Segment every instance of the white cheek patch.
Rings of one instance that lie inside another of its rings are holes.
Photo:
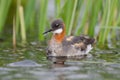
[[[53,33],[57,33],[58,34],[62,33],[63,29],[61,28],[59,29],[58,29],[54,31],[53,32]]]

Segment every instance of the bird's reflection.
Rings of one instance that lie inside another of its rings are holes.
[[[64,63],[67,59],[67,57],[65,56],[56,56],[58,57],[52,56],[48,56],[47,59],[53,63],[56,64],[64,64]]]
[[[58,67],[56,68],[61,67],[65,67],[66,66],[65,63],[67,59],[67,57],[65,56],[61,56],[53,57],[55,56],[51,56],[47,57],[48,60],[52,62],[52,67],[54,68]]]
[[[84,59],[88,56],[86,55],[82,55],[84,56],[75,56],[71,57],[63,56],[56,56],[58,57],[54,56],[47,56],[47,59],[52,63],[51,67],[54,68],[67,67],[71,65],[65,64],[65,61],[67,64],[67,61],[72,60],[72,61],[76,61]]]

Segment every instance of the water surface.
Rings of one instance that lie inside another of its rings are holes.
[[[30,44],[26,47],[18,47],[16,51],[14,52],[12,48],[1,48],[0,51],[0,80],[120,80],[120,57],[120,52],[119,48],[108,49],[106,50],[102,50],[95,48],[95,49],[91,51],[92,56],[89,57],[81,60],[68,60],[64,63],[66,64],[54,64],[50,61],[46,59],[45,54],[45,46],[41,47],[41,45],[37,43],[33,42],[35,43]]]

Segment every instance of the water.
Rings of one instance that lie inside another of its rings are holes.
[[[0,80],[120,80],[120,52],[119,48],[112,49],[106,50],[95,49],[91,52],[92,56],[89,57],[81,60],[72,60],[70,59],[65,62],[65,64],[54,64],[50,61],[46,59],[45,54],[45,46],[41,47],[41,44],[39,44],[36,42],[32,42],[32,44],[30,44],[26,47],[18,47],[16,52],[13,51],[12,48],[6,48],[0,49]]]

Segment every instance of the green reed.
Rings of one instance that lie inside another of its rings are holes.
[[[34,17],[35,9],[35,0],[29,0],[25,6],[25,22],[26,28],[29,28],[27,30],[30,28],[34,27],[34,23],[35,19]],[[33,28],[33,29],[34,29],[35,28]]]
[[[14,16],[16,21],[13,22],[15,22],[16,32],[17,37],[15,38],[21,37],[21,38],[22,42],[24,40],[26,41],[28,37],[28,35],[34,35],[35,37],[35,34],[33,34],[33,31],[37,31],[35,32],[38,36],[37,38],[41,41],[43,41],[45,37],[42,33],[47,29],[51,21],[48,20],[53,20],[57,18],[61,18],[65,23],[67,36],[68,35],[79,35],[83,34],[88,35],[97,39],[97,44],[100,46],[104,47],[105,43],[108,43],[108,39],[112,41],[114,38],[114,42],[118,36],[116,33],[116,30],[120,28],[119,25],[120,27],[120,0],[54,0],[54,2],[53,4],[55,8],[53,14],[55,14],[54,17],[47,17],[47,14],[49,14],[48,9],[49,9],[48,5],[50,2],[50,0],[26,0],[26,3],[22,3],[25,1],[23,0],[17,0],[16,3],[16,12]],[[11,2],[14,2],[11,0],[0,0],[0,32],[3,31],[3,28],[7,19],[7,14],[9,14],[8,12]],[[23,9],[22,16],[20,16],[20,12],[19,9],[20,5]],[[96,27],[98,32],[96,33]]]
[[[103,4],[105,8],[103,9],[102,20],[101,20],[101,25],[100,26],[101,26],[100,34],[99,34],[99,40],[98,41],[99,41],[100,45],[102,44],[102,45],[104,45],[106,41],[107,42],[108,35],[113,35],[109,33],[110,33],[112,28],[111,26],[113,26],[115,28],[117,27],[113,24],[117,22],[114,22],[114,19],[115,19],[115,21],[116,21],[115,17],[118,17],[116,16],[116,13],[115,14],[117,8],[116,8],[116,5],[118,0],[114,0],[113,2],[112,0],[105,1],[105,4]],[[112,38],[115,38],[115,37],[112,37]],[[114,22],[114,23],[113,23]]]
[[[8,11],[10,7],[10,5],[12,1],[13,0],[0,0],[0,34],[3,28],[7,17]]]
[[[108,44],[105,42],[108,42],[108,36],[111,35],[111,37],[109,38],[111,41],[114,37],[115,40],[118,35],[115,33],[115,29],[118,29],[117,25],[118,27],[120,24],[120,10],[119,8],[120,6],[118,5],[120,2],[119,0],[114,0],[116,1],[110,0],[105,0],[107,1],[101,0],[83,0],[85,1],[81,0],[78,0],[79,2],[76,3],[82,2],[81,3],[78,7],[78,5],[77,3],[78,8],[77,10],[77,6],[75,11],[75,1],[78,1],[76,0],[74,0],[74,2],[71,1],[67,2],[67,0],[66,1],[62,9],[61,16],[65,22],[66,24],[66,28],[68,36],[69,35],[71,34],[76,35],[85,34],[96,38],[97,39],[97,43],[99,46],[103,46]],[[96,34],[95,32],[96,27],[98,27],[99,34]],[[74,12],[74,16],[73,14]],[[73,19],[74,17],[74,21]],[[114,26],[114,30],[113,28]]]
[[[75,1],[71,0],[72,1],[66,0],[62,9],[61,14],[61,18],[62,16],[64,23],[65,21],[66,27],[66,31],[67,35],[69,31],[69,27],[72,16],[71,17],[72,13],[74,4],[74,2]]]
[[[72,31],[72,27],[74,22],[75,13],[77,5],[78,0],[75,0],[74,5],[72,12],[72,16],[70,22],[68,33],[68,35],[70,35]]]
[[[61,17],[59,15],[61,11],[61,0],[55,0],[55,14],[56,18],[57,18]]]
[[[43,41],[44,40],[44,36],[43,33],[45,30],[47,18],[47,10],[48,0],[40,0],[40,6],[39,15],[40,13],[39,18],[39,22],[38,20],[39,28],[39,40]]]
[[[26,31],[24,18],[24,14],[22,13],[24,13],[23,8],[23,6],[19,6],[19,12],[20,20],[20,24],[21,36],[23,45],[25,42],[26,44]]]
[[[93,0],[91,1],[92,3],[91,7],[90,11],[91,9],[90,14],[91,14],[89,18],[90,22],[89,20],[89,29],[88,27],[89,31],[88,29],[88,34],[93,37],[95,33],[95,27],[97,23],[98,17],[99,12],[102,5],[101,2],[102,4],[102,0],[98,0],[98,1]],[[94,4],[98,5],[97,6],[96,8]]]

